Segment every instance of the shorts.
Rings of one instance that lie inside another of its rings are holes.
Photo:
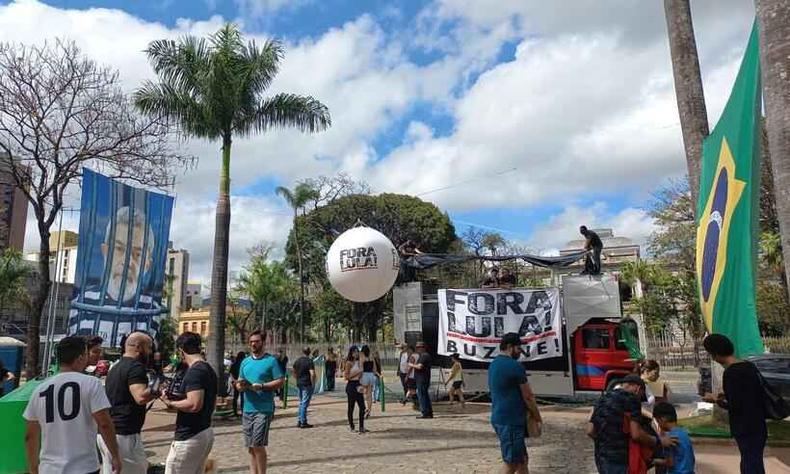
[[[414,389],[416,390],[416,380],[413,378],[407,378],[406,381],[405,386],[406,388],[411,390]]]
[[[205,472],[205,465],[214,443],[214,433],[212,428],[207,428],[189,439],[180,441],[176,440],[172,442],[171,447],[166,460],[165,474],[201,474]]]
[[[525,426],[511,425],[493,425],[495,431],[499,439],[502,456],[503,461],[508,464],[523,464],[527,462],[528,458],[525,440]]]
[[[269,430],[273,415],[261,412],[254,412],[248,413],[244,412],[242,419],[243,430],[245,441],[245,447],[264,447],[268,445]]]
[[[454,381],[452,385],[452,388],[457,390],[462,388],[464,384],[463,381]]]
[[[360,380],[360,384],[364,386],[372,386],[376,384],[376,377],[374,373],[372,372],[364,372]]]

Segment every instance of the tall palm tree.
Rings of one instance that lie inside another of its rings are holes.
[[[781,235],[781,245],[784,257],[785,274],[790,276],[790,85],[788,78],[790,71],[790,0],[757,0],[756,5],[759,28],[763,97],[766,114],[766,125],[772,165],[777,216]]]
[[[134,94],[135,105],[144,113],[177,122],[187,136],[221,141],[222,159],[218,200],[217,204],[211,290],[211,332],[207,348],[209,362],[222,380],[225,318],[227,292],[230,209],[230,166],[232,141],[236,137],[243,137],[281,127],[294,127],[307,132],[322,131],[332,124],[327,107],[313,97],[282,93],[267,97],[263,96],[278,71],[283,52],[282,44],[275,40],[267,40],[260,46],[253,41],[245,42],[238,28],[232,24],[227,24],[207,39],[186,36],[178,40],[160,40],[150,43],[146,53],[161,82],[146,81]]]
[[[293,210],[294,214],[293,226],[300,285],[300,305],[299,326],[300,342],[304,341],[304,317],[305,285],[303,271],[303,265],[297,218],[299,209],[304,208],[308,202],[318,199],[319,192],[307,183],[298,183],[293,190],[281,186],[276,188],[276,193],[284,199]]]
[[[703,140],[709,133],[709,128],[698,56],[694,33],[689,0],[664,0],[665,11],[674,79],[675,89],[686,156],[690,189],[692,200],[692,209],[696,209],[696,205],[699,193],[702,147]]]

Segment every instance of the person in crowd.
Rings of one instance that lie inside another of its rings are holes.
[[[588,253],[585,258],[585,268],[581,274],[597,275],[601,273],[601,255],[603,247],[602,241],[597,233],[582,225],[580,228],[580,232],[585,238],[584,250]]]
[[[325,366],[326,387],[326,391],[334,391],[335,387],[335,381],[337,370],[337,355],[334,350],[333,347],[329,347],[327,351]]]
[[[405,404],[408,391],[407,384],[407,378],[410,371],[412,370],[409,366],[409,361],[412,353],[409,351],[409,347],[406,343],[402,343],[398,346],[400,350],[397,369],[397,375],[401,382],[403,390],[403,397],[401,401]]]
[[[448,392],[449,402],[452,406],[454,403],[454,398],[457,397],[460,403],[462,408],[465,406],[465,402],[463,390],[464,382],[464,376],[459,354],[455,353],[451,357],[453,361],[451,371],[445,384],[445,387],[452,382],[452,385]]]
[[[313,350],[312,353],[311,357],[315,360],[315,359],[319,358],[320,354],[320,350],[317,348]]]
[[[588,436],[594,440],[595,446],[596,464],[601,474],[616,474],[628,472],[629,460],[629,440],[633,440],[642,445],[654,448],[669,448],[676,445],[677,441],[667,436],[655,437],[644,430],[639,421],[642,415],[640,402],[645,390],[644,382],[638,375],[630,374],[621,380],[621,384],[614,389],[607,392],[597,401],[590,419],[587,432]]]
[[[101,359],[103,354],[102,343],[103,345],[103,338],[99,336],[93,336],[88,338],[87,337],[88,362],[88,366],[96,366]]]
[[[287,375],[287,368],[289,360],[284,348],[279,348],[277,354],[276,359],[279,365],[281,372],[285,378]],[[282,385],[277,391],[276,393],[279,399],[282,400],[284,399],[284,385]]]
[[[311,357],[311,351],[309,347],[303,349],[303,356],[296,360],[293,365],[293,376],[298,388],[299,398],[298,421],[297,427],[302,428],[311,428],[314,427],[307,422],[307,412],[314,390],[316,378],[316,373],[314,363]]]
[[[156,376],[161,378],[163,376],[167,358],[159,351],[154,351],[152,357],[151,370]]]
[[[527,421],[527,416],[533,417],[539,423],[543,423],[524,368],[518,361],[521,354],[521,341],[517,333],[507,333],[502,338],[500,344],[500,353],[489,365],[488,380],[491,397],[491,415],[490,420],[499,440],[503,464],[503,472],[528,474],[528,458],[525,441]]]
[[[660,367],[657,361],[651,359],[644,361],[640,368],[640,374],[646,386],[646,390],[654,396],[654,403],[668,402],[670,390],[668,385],[660,376]]]
[[[363,373],[360,382],[362,387],[366,405],[365,417],[369,418],[371,412],[372,404],[373,391],[376,380],[375,372],[374,371],[375,365],[368,345],[363,345],[360,352],[360,361],[363,369]]]
[[[381,391],[382,387],[381,386],[383,378],[382,365],[380,355],[378,351],[372,351],[372,357],[374,364],[374,372],[376,379],[373,388],[373,402],[380,402],[382,394]]]
[[[56,357],[60,369],[59,373],[44,380],[32,393],[23,415],[26,422],[25,447],[30,473],[97,473],[99,468],[96,444],[97,429],[107,447],[110,462],[115,472],[121,472],[122,465],[113,424],[109,411],[111,406],[100,380],[83,373],[88,363],[86,339],[79,336],[70,336],[60,340],[56,348]]]
[[[263,340],[261,331],[257,330],[249,334],[250,356],[245,358],[242,362],[236,388],[244,393],[243,406],[242,424],[246,446],[250,455],[250,474],[262,474],[267,471],[267,449],[270,426],[274,416],[274,392],[282,388],[285,381],[286,373],[281,369],[282,365],[279,359],[264,352]],[[280,348],[280,354],[284,358],[284,351]]]
[[[423,253],[418,247],[416,243],[413,239],[408,239],[398,247],[398,252],[401,259],[406,260],[419,255]],[[417,280],[415,268],[402,261],[400,269],[397,283],[407,283]]]
[[[432,360],[431,356],[427,351],[427,347],[425,343],[421,341],[416,344],[418,355],[416,362],[409,365],[415,370],[414,377],[416,387],[417,397],[419,402],[421,414],[416,418],[421,419],[429,419],[433,418],[432,404],[430,398],[429,390],[431,374]]]
[[[362,434],[367,432],[364,426],[365,412],[365,402],[362,388],[360,382],[363,373],[363,369],[360,360],[360,353],[358,348],[352,345],[349,349],[343,368],[344,377],[347,382],[345,390],[346,391],[348,408],[347,409],[347,415],[350,431],[355,433],[354,416],[354,409],[356,404],[359,411],[359,433]]]
[[[482,288],[499,288],[499,269],[496,267],[492,267],[489,271],[488,275],[486,277],[483,281],[481,285]]]
[[[505,289],[511,289],[517,287],[517,278],[515,274],[511,273],[510,269],[506,267],[503,267],[499,279],[499,287]]]
[[[238,380],[239,382],[241,364],[246,357],[246,353],[243,351],[239,351],[235,357],[229,371],[233,392],[232,409],[235,417],[239,417],[239,408],[241,405],[243,410],[243,399],[244,395],[242,391],[237,388]]]
[[[695,470],[695,457],[692,443],[687,431],[678,426],[676,410],[672,405],[666,402],[658,402],[653,409],[653,418],[657,423],[662,433],[678,441],[677,445],[665,450],[666,458],[665,464],[667,474],[694,474]]]
[[[3,361],[0,358],[0,397],[4,396],[4,387],[5,383],[11,381],[15,380],[16,376],[12,372],[5,368]]]
[[[160,396],[149,387],[149,380],[145,365],[152,349],[152,340],[148,334],[140,332],[132,332],[125,340],[124,352],[121,358],[108,373],[105,385],[106,394],[111,404],[110,412],[116,433],[116,438],[124,473],[145,474],[148,468],[148,463],[141,436],[141,432],[146,416],[146,404]],[[108,447],[99,436],[97,441],[102,457],[102,474],[113,474],[113,467]]]
[[[193,474],[204,473],[205,465],[214,443],[214,433],[212,427],[212,417],[216,406],[218,379],[214,370],[205,360],[201,352],[202,340],[199,334],[185,331],[176,339],[176,345],[180,358],[188,365],[179,389],[185,398],[178,400],[171,399],[167,393],[161,397],[167,408],[177,410],[174,439],[167,457],[165,470],[166,474],[186,473]]]
[[[736,359],[734,346],[730,339],[723,335],[714,333],[704,339],[703,344],[706,350],[716,362],[724,367],[722,386],[724,391],[716,395],[706,394],[703,398],[707,401],[717,404],[728,411],[731,436],[735,438],[741,456],[740,465],[741,473],[760,474],[765,472],[763,457],[767,436],[767,427],[765,419],[764,398],[764,390],[761,383],[759,371],[753,363]]]
[[[418,247],[416,242],[412,239],[408,239],[401,244],[398,248],[399,253],[402,258],[406,258],[416,256],[424,253],[418,248]]]

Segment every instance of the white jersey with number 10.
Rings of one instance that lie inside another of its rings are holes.
[[[74,372],[67,372],[58,374],[43,381],[32,394],[23,416],[26,420],[39,422],[42,435],[39,470],[40,474],[59,473],[88,473],[98,470],[98,461],[96,443],[97,427],[92,414],[111,407],[103,387],[97,378]]]

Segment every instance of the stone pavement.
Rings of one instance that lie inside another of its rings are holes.
[[[269,463],[271,473],[299,472],[322,473],[454,473],[489,473],[498,471],[500,460],[498,443],[489,422],[490,405],[471,403],[464,410],[441,403],[434,404],[436,418],[429,420],[415,420],[416,412],[397,403],[388,403],[386,413],[381,413],[379,405],[374,405],[373,416],[365,423],[370,433],[363,435],[349,432],[346,419],[346,402],[344,392],[315,396],[310,409],[309,420],[315,427],[311,429],[296,429],[296,405],[292,404],[288,409],[278,409],[270,434]],[[584,433],[591,407],[543,406],[544,434],[540,439],[528,441],[530,473],[573,474],[595,473],[592,443]],[[238,418],[215,423],[215,445],[211,456],[216,462],[219,473],[248,473],[248,459]],[[738,448],[727,442],[704,443],[696,439],[697,474],[738,474]],[[172,438],[174,415],[162,410],[158,404],[149,414],[143,434],[150,463],[164,463]],[[790,474],[790,448],[769,448],[765,454],[768,474]]]
[[[343,473],[362,472],[381,473],[396,472],[435,473],[489,473],[497,470],[500,462],[500,453],[497,440],[489,424],[489,404],[468,404],[463,412],[444,403],[434,404],[435,418],[431,420],[415,420],[416,412],[395,402],[386,404],[386,413],[381,413],[379,405],[374,405],[373,414],[365,426],[372,432],[362,435],[349,432],[346,419],[346,401],[343,393],[315,396],[308,418],[315,427],[311,429],[296,429],[295,406],[278,410],[270,433],[269,456],[270,472],[322,472]],[[533,473],[582,473],[595,472],[592,457],[592,444],[584,435],[584,416],[588,410],[544,408],[546,424],[544,437],[529,443],[530,467]],[[247,472],[247,459],[239,420],[215,422],[216,439],[211,457],[216,461],[220,473]],[[164,463],[172,436],[174,415],[155,409],[150,412],[143,435],[151,463]]]

